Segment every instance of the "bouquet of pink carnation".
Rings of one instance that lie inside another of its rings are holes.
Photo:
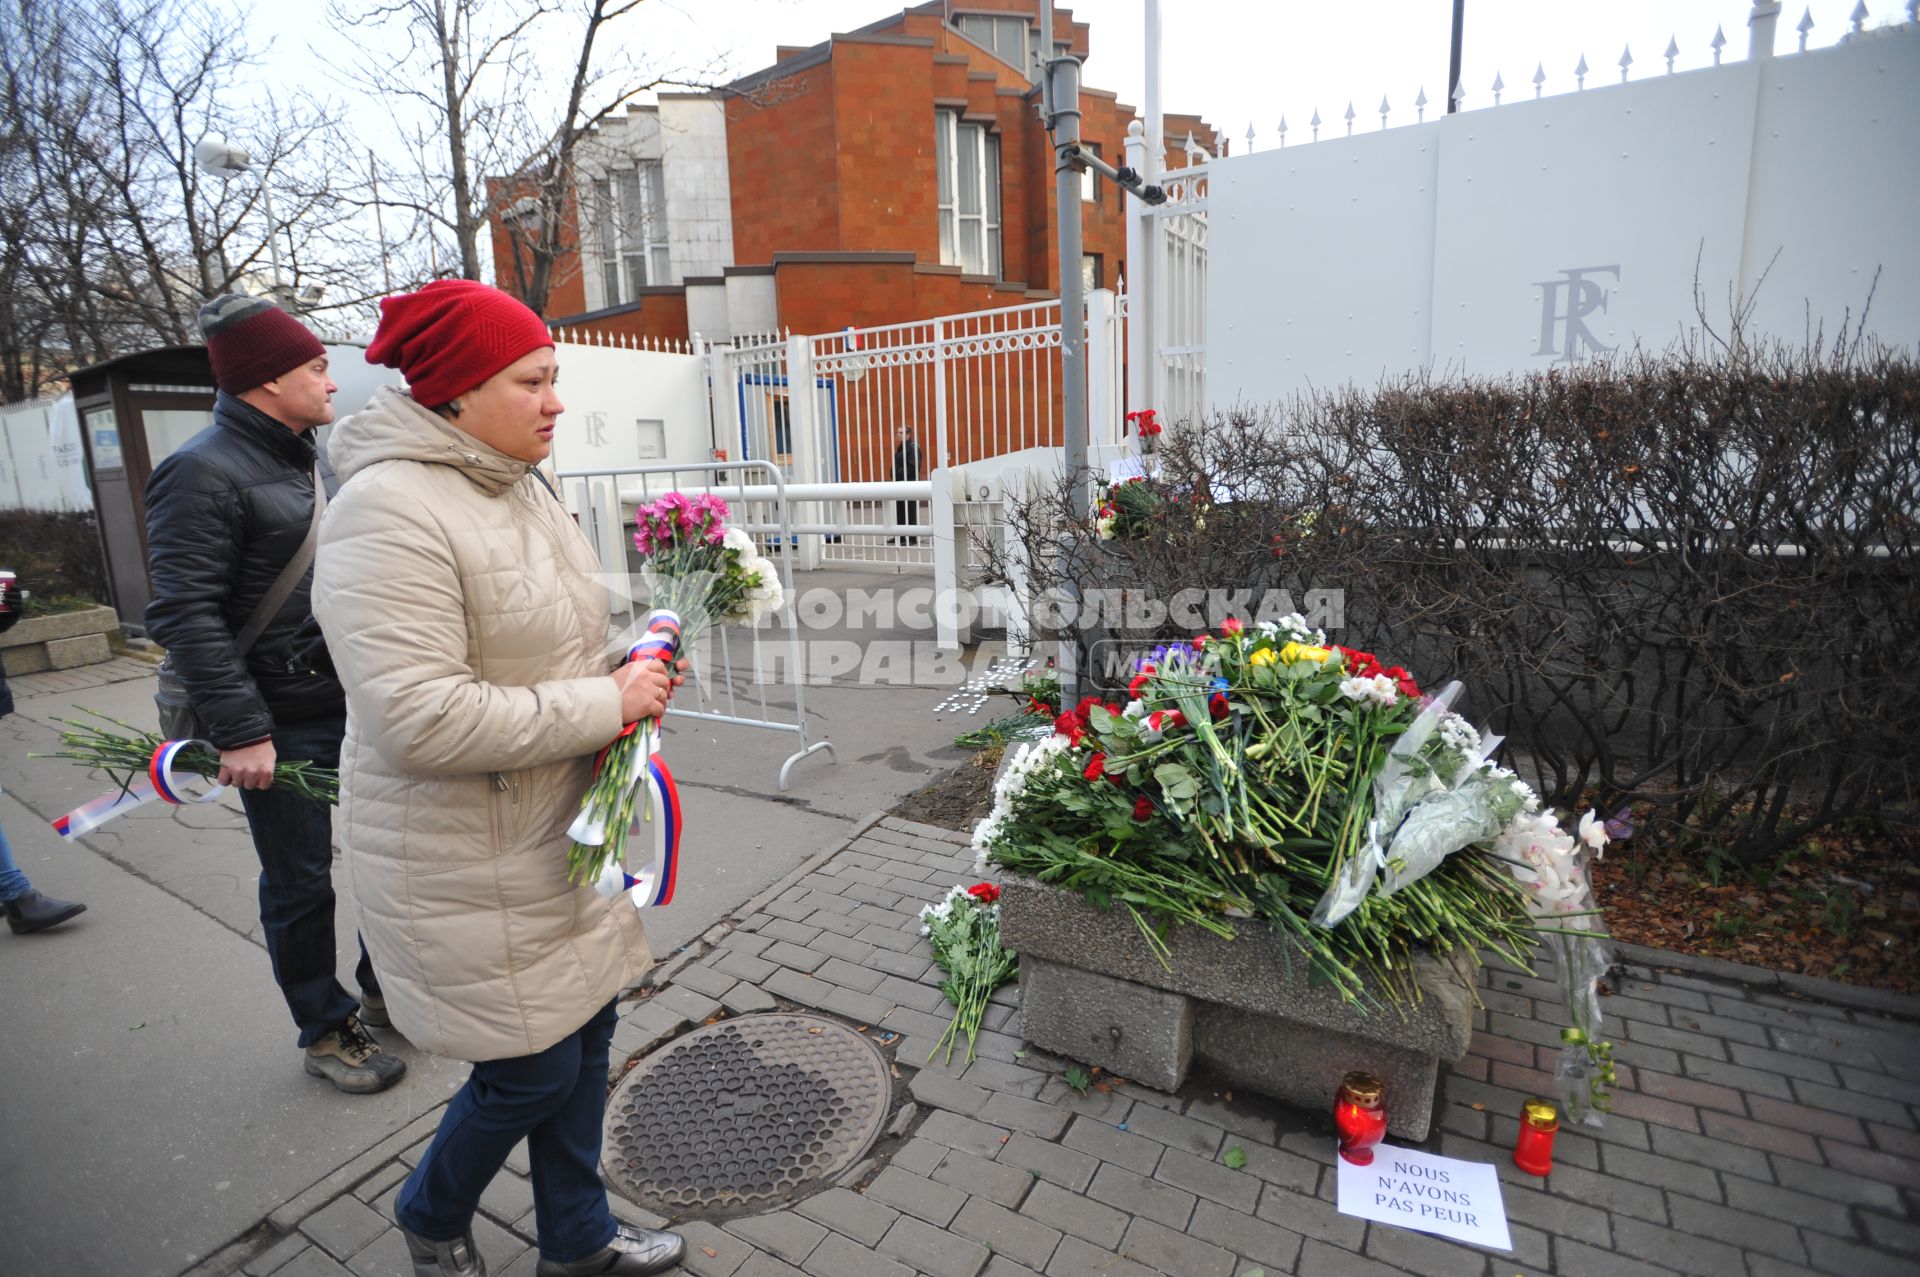
[[[640,637],[629,649],[628,660],[660,659],[671,668],[679,653],[695,645],[713,622],[753,625],[782,606],[784,596],[776,565],[759,553],[750,535],[726,523],[730,513],[724,500],[710,493],[694,497],[673,491],[636,511],[635,549],[646,560],[641,570],[650,608]],[[642,884],[646,888],[635,902],[664,904],[671,891],[671,855],[664,846],[651,877],[633,881],[622,872],[626,839],[643,793],[657,793],[671,805],[671,778],[655,755],[659,743],[660,719],[632,724],[602,752],[579,814],[570,829],[569,876],[573,882],[593,882],[608,895]]]

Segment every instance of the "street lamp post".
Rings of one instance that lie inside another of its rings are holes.
[[[195,160],[202,172],[226,181],[247,172],[252,164],[248,151],[212,134],[195,146]],[[267,240],[273,276],[273,290],[277,296],[285,291],[277,242],[276,225],[271,202],[270,186],[263,176],[260,186],[268,228]]]

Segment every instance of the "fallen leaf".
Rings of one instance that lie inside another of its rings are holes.
[[[1223,1157],[1224,1164],[1230,1169],[1239,1170],[1244,1168],[1248,1161],[1248,1156],[1244,1148],[1240,1146],[1234,1146],[1226,1151]]]
[[[714,1248],[702,1246],[701,1249],[709,1258],[717,1258],[717,1252]]]
[[[1476,1111],[1485,1111],[1486,1107],[1485,1103],[1471,1103],[1471,1108]]]

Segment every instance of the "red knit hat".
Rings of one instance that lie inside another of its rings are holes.
[[[369,362],[400,369],[416,402],[435,408],[476,387],[532,351],[555,344],[543,321],[525,305],[498,288],[467,280],[442,280],[429,283],[417,292],[382,299],[381,319],[374,339],[365,352]]]
[[[326,354],[322,343],[302,323],[263,298],[228,294],[214,298],[201,308],[198,317],[217,387],[230,394],[241,394]]]

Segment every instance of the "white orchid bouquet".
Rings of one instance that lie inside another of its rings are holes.
[[[639,638],[629,649],[628,660],[660,659],[671,669],[679,653],[693,649],[713,623],[754,626],[784,605],[784,594],[777,565],[761,555],[749,534],[726,523],[731,513],[723,499],[709,493],[693,497],[674,491],[636,510],[635,550],[645,559],[641,569],[650,608]],[[570,830],[569,877],[574,883],[611,881],[610,869],[623,863],[625,843],[637,807],[646,793],[649,764],[659,744],[659,718],[633,724],[602,753],[578,816]]]

